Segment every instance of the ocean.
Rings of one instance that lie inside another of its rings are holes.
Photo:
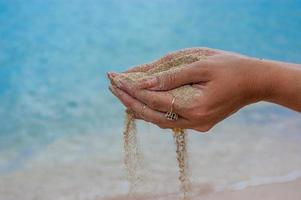
[[[123,107],[107,89],[109,83],[106,77],[106,72],[111,71],[121,72],[134,65],[149,62],[169,52],[183,48],[203,46],[237,52],[255,57],[301,63],[301,1],[295,0],[278,1],[258,0],[253,1],[241,0],[199,0],[178,1],[164,0],[145,1],[131,0],[126,1],[118,0],[26,0],[0,0],[0,199],[11,200],[55,199],[60,200],[97,200],[126,194],[129,186],[125,178],[122,150]],[[301,117],[299,113],[268,103],[258,103],[247,107],[220,123],[206,135],[191,131],[189,135],[189,155],[192,181],[195,186],[211,191],[227,188],[240,189],[252,185],[291,180],[301,175]],[[162,130],[148,123],[139,122],[138,126],[140,142],[144,157],[145,180],[138,190],[148,195],[178,192],[177,169],[175,157],[175,149],[170,131]]]

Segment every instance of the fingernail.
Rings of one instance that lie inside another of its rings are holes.
[[[114,72],[108,72],[109,75],[114,78],[114,77],[118,75],[118,73]]]
[[[108,78],[112,80],[113,79],[119,74],[112,72],[108,72],[107,75]]]

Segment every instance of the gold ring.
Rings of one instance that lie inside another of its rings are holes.
[[[142,109],[141,107],[140,117],[143,118],[144,112],[146,108],[146,105],[143,105]]]
[[[175,101],[176,98],[174,96],[171,103],[171,106],[170,111],[165,114],[165,116],[167,120],[174,121],[178,120],[178,114],[173,112],[173,109]]]

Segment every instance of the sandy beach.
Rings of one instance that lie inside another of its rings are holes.
[[[249,200],[282,200],[286,199],[293,200],[300,200],[301,198],[301,180],[300,178],[294,181],[283,183],[277,183],[258,186],[252,186],[247,188],[243,190],[231,191],[218,192],[218,193],[202,197],[203,200],[236,200],[240,199]]]
[[[291,200],[301,200],[301,178],[292,181],[283,183],[276,183],[257,186],[251,186],[245,189],[241,190],[227,190],[225,191],[212,193],[208,191],[201,190],[198,194],[194,195],[191,199],[196,200],[198,199],[207,200],[255,200],[253,199],[260,200],[282,200],[286,199]],[[137,197],[134,199],[141,200],[153,200],[151,199],[160,200],[166,200],[177,199],[177,195],[163,195],[161,196],[149,196]],[[113,198],[107,198],[107,200],[124,200],[133,199],[133,197],[129,198],[130,197],[117,197]]]

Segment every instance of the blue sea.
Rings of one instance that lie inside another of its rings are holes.
[[[122,146],[123,106],[109,93],[106,72],[111,71],[121,72],[134,65],[149,62],[169,52],[183,48],[203,46],[237,52],[255,57],[301,63],[301,0],[250,0],[190,0],[186,1],[158,0],[149,1],[123,0],[0,0],[0,199],[11,200],[85,199],[93,200],[127,194],[128,184],[124,177],[122,158]],[[236,187],[251,180],[252,184],[260,184],[266,180],[286,180],[290,177],[298,177],[301,173],[301,114],[272,104],[260,103],[248,107],[218,125],[207,136],[192,132],[190,140],[190,151],[192,180],[195,185],[202,184],[215,188]],[[143,193],[160,193],[177,191],[177,173],[172,136],[152,125],[141,122],[139,125],[141,145],[145,155],[145,173],[147,178],[141,189]]]

